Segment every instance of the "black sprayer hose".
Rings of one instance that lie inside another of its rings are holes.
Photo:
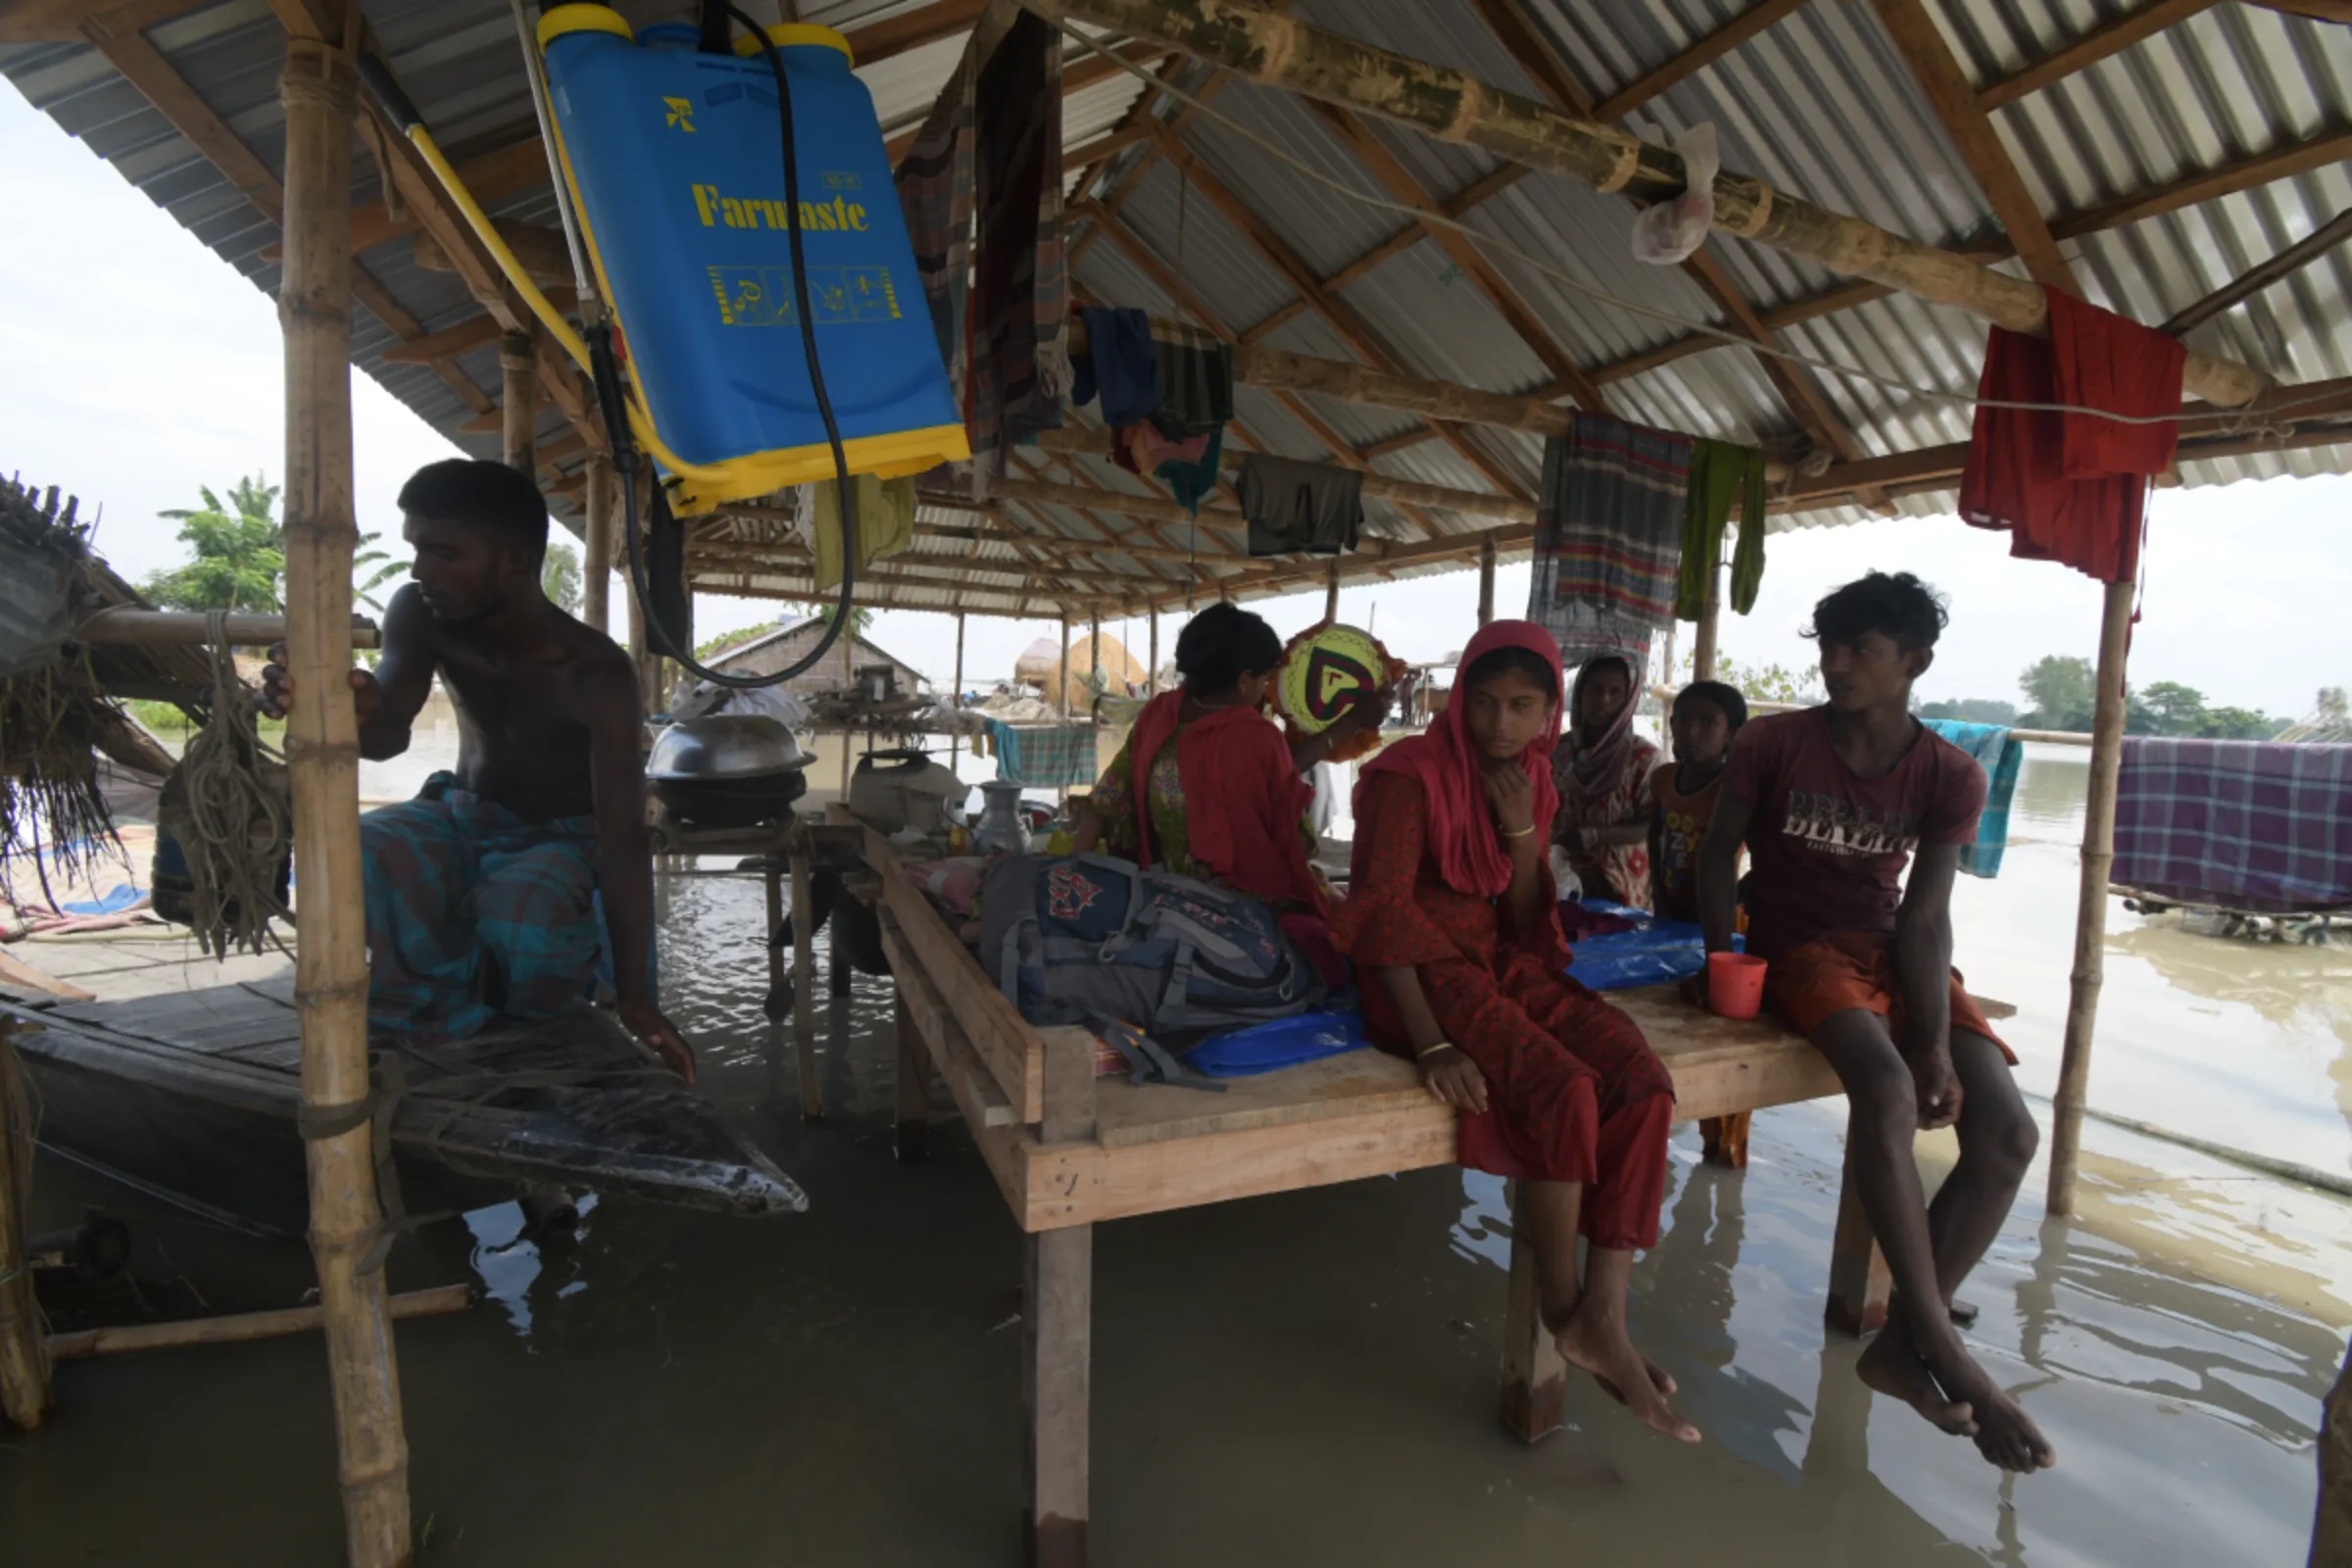
[[[655,613],[645,560],[635,479],[640,458],[629,433],[609,327],[589,334],[593,376],[623,494],[624,531],[631,584],[641,606],[648,639],[658,653],[672,660],[696,677],[731,690],[773,688],[814,667],[828,653],[851,619],[857,562],[857,512],[844,446],[820,367],[805,260],[791,92],[786,72],[774,44],[753,19],[730,5],[726,11],[758,40],[777,87],[780,114],[787,227],[795,306],[815,405],[823,421],[834,462],[842,538],[842,582],[832,621],[808,655],[773,674],[753,676],[732,675],[705,666],[673,643]]]

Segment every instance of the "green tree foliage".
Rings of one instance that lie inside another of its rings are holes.
[[[2016,724],[2019,711],[2014,705],[2003,701],[1981,699],[1963,699],[1928,703],[1919,708],[1919,715],[1924,718],[2007,726]]]
[[[283,538],[273,513],[280,492],[257,475],[240,480],[228,490],[226,503],[208,487],[200,488],[203,508],[166,511],[159,515],[181,522],[178,538],[193,550],[194,560],[180,566],[152,573],[143,586],[144,595],[161,607],[184,611],[238,611],[258,613],[282,612]]]
[[[1792,671],[1778,663],[1747,665],[1732,660],[1719,660],[1716,678],[1734,687],[1749,700],[1792,704],[1817,704],[1825,699],[1816,670],[1808,668]]]
[[[851,612],[849,626],[850,635],[856,638],[865,638],[873,619],[873,611],[863,607],[854,607]],[[820,623],[829,626],[833,623],[838,607],[829,605],[819,611],[816,617]]]
[[[567,613],[577,613],[582,604],[582,570],[578,553],[569,544],[550,541],[543,564],[542,586],[546,599]]]
[[[693,652],[697,662],[707,664],[727,652],[769,634],[777,628],[771,624],[759,624],[723,633],[699,644]]]
[[[2058,730],[2088,731],[2095,707],[2095,672],[2090,661],[2078,657],[2046,656],[2021,673],[2020,687],[2032,706],[2019,721],[2021,727]]]

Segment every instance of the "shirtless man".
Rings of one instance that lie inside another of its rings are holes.
[[[1751,721],[1736,739],[1699,862],[1699,905],[1710,953],[1731,948],[1740,846],[1750,854],[1748,952],[1767,959],[1766,1005],[1811,1040],[1836,1069],[1850,1101],[1847,1153],[1859,1197],[1894,1279],[1888,1321],[1858,1366],[1869,1387],[1906,1401],[1941,1430],[1973,1438],[1984,1457],[2007,1470],[2033,1471],[2055,1463],[2054,1447],[2017,1402],[1971,1357],[1949,1316],[1954,1293],[1996,1236],[2035,1152],[2038,1133],[2012,1078],[2013,1062],[1953,971],[1950,899],[1960,849],[1973,841],[1987,786],[1983,768],[1911,716],[1908,698],[1947,618],[1941,601],[1914,576],[1873,573],[1823,598],[1814,613],[1827,705]],[[1962,1156],[1929,1206],[1912,1151],[1917,1130],[1956,1125]]]
[[[453,459],[419,468],[399,494],[415,580],[395,594],[384,615],[379,667],[350,672],[363,758],[379,761],[402,755],[437,673],[451,696],[461,729],[457,771],[434,775],[417,799],[365,814],[361,824],[370,966],[369,1030],[429,1041],[466,1038],[499,1018],[543,1017],[579,1003],[596,981],[609,926],[612,978],[621,1022],[691,1083],[694,1052],[652,1001],[653,903],[637,678],[625,652],[548,602],[540,586],[550,516],[534,480],[498,463]],[[276,649],[265,673],[265,704],[277,714],[297,696]]]

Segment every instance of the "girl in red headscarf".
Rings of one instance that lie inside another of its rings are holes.
[[[1561,661],[1552,635],[1531,621],[1500,621],[1484,628],[1465,650],[1452,699],[1425,735],[1394,744],[1365,767],[1354,800],[1355,833],[1350,894],[1332,920],[1334,936],[1357,965],[1367,1026],[1377,1040],[1412,1051],[1432,1094],[1458,1109],[1460,1163],[1521,1182],[1515,1222],[1535,1251],[1544,1320],[1565,1359],[1588,1370],[1653,1429],[1692,1443],[1699,1435],[1667,1404],[1675,1384],[1636,1350],[1627,1332],[1626,1303],[1634,1252],[1656,1242],[1673,1099],[1672,1080],[1629,1017],[1563,973],[1569,961],[1544,851],[1557,803],[1548,757],[1559,734]],[[1592,1243],[1581,1279],[1576,1245],[1580,1230]]]
[[[1308,817],[1314,791],[1302,776],[1342,742],[1382,720],[1388,694],[1374,693],[1322,734],[1290,739],[1262,712],[1267,689],[1282,653],[1282,641],[1263,618],[1230,604],[1217,604],[1194,616],[1178,639],[1175,660],[1183,684],[1150,702],[1094,790],[1074,843],[1081,854],[1100,846],[1138,862],[1213,880],[1258,899],[1286,915],[1285,924],[1336,982],[1338,962],[1320,929],[1331,904],[1329,891],[1309,861],[1317,839]]]

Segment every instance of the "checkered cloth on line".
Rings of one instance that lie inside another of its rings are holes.
[[[1092,722],[1039,726],[1016,726],[990,718],[987,729],[1002,778],[1027,787],[1044,788],[1092,785],[1096,776],[1096,730]]]
[[[2111,882],[2174,900],[2265,913],[2316,911],[2352,906],[2352,745],[2296,745],[2130,737],[2123,744]]]

